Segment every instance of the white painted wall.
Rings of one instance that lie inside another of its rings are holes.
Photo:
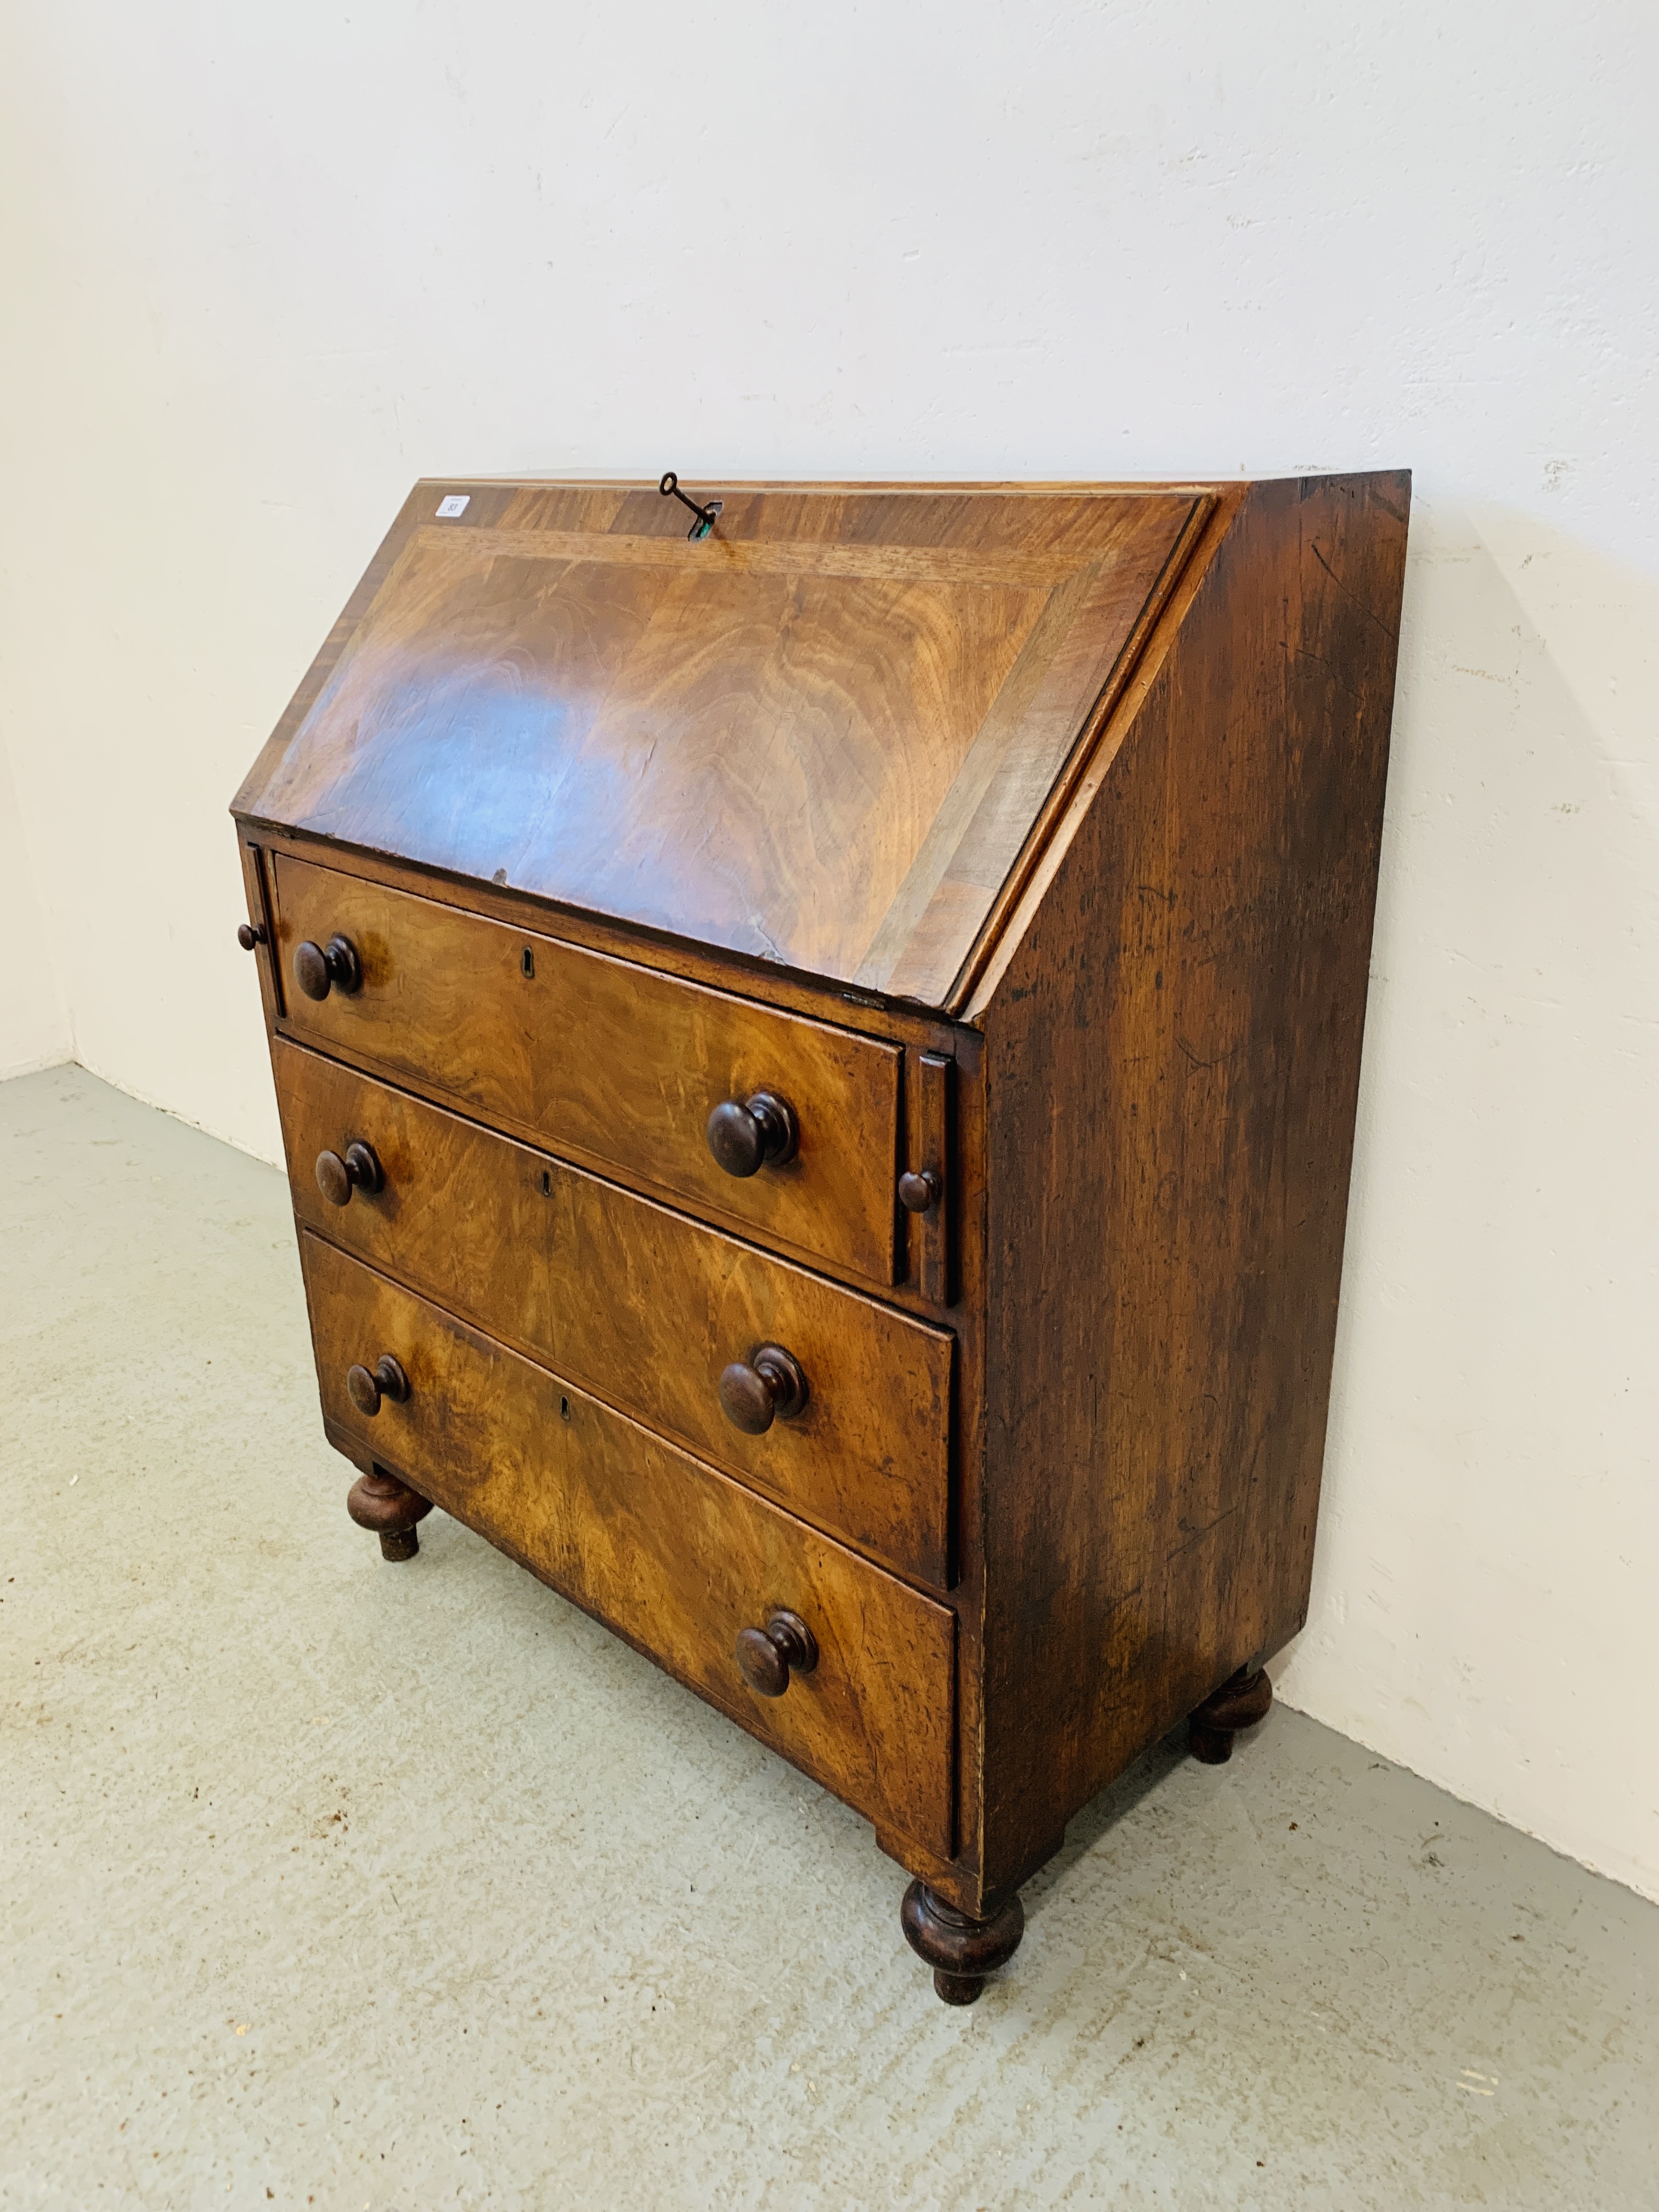
[[[6,749],[0,742],[0,1079],[64,1062],[72,1057],[72,1036],[29,854]]]
[[[245,6],[62,0],[10,9],[0,35],[4,695],[18,783],[82,1058],[102,1073],[270,1158],[277,1145],[252,980],[229,937],[241,899],[224,804],[415,474],[623,467],[636,473],[1118,476],[1411,464],[1419,486],[1375,984],[1316,1613],[1281,1683],[1286,1698],[1603,1869],[1659,1895],[1657,1363],[1659,1108],[1659,274],[1654,267],[1659,15],[1635,3],[1270,0],[1268,6],[642,4],[610,9],[519,0]]]

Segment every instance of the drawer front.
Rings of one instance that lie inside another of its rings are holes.
[[[805,1515],[925,1581],[945,1581],[951,1335],[280,1039],[273,1054],[290,1180],[299,1218],[330,1237]],[[801,1367],[809,1391],[803,1410],[746,1435],[723,1413],[718,1392],[721,1370],[769,1343],[784,1347]],[[335,1179],[336,1204],[323,1196],[316,1164],[325,1149],[341,1161],[355,1142],[370,1147],[383,1180],[378,1191]]]
[[[878,1823],[896,1827],[944,1858],[951,1856],[954,1616],[949,1611],[539,1367],[303,1231],[301,1241],[325,1418],[356,1453],[380,1461],[522,1562]],[[817,1638],[818,1663],[773,1699],[752,1692],[735,1664],[735,1638],[781,1608],[798,1613]],[[410,1395],[366,1418],[347,1395],[347,1369],[390,1353],[406,1371]]]
[[[899,1048],[278,854],[274,866],[276,941],[287,1022],[303,1036],[362,1055],[533,1140],[750,1233],[842,1264],[884,1285],[894,1280]],[[792,1107],[799,1129],[796,1157],[740,1179],[721,1170],[709,1152],[706,1127],[714,1107],[769,1091]],[[313,1000],[297,984],[294,956],[304,941],[323,948],[338,933],[357,953],[362,986]]]

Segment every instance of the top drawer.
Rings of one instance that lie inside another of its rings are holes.
[[[499,1125],[737,1228],[843,1265],[876,1283],[893,1282],[900,1048],[279,854],[274,862],[274,929],[286,1020],[295,1033],[394,1072]],[[716,1164],[706,1137],[713,1109],[764,1091],[788,1105],[798,1133],[795,1155],[740,1178]],[[348,940],[362,979],[354,989],[332,984],[320,1000],[308,996],[296,978],[295,955],[305,943],[325,950],[336,936]]]

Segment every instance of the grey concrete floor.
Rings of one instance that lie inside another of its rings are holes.
[[[322,1443],[291,1224],[277,1174],[68,1068],[0,1086],[0,2203],[7,2206],[655,2207],[1506,2207],[1608,2212],[1659,2205],[1659,1911],[1303,1717],[1282,1710],[1220,1771],[1160,1747],[1085,1817],[1027,1895],[1030,1932],[1012,1971],[971,2012],[943,2008],[898,1936],[901,1876],[857,1819],[459,1526],[434,1513],[416,1562],[392,1568],[343,1511],[350,1471]]]

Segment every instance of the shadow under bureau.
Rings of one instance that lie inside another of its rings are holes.
[[[234,803],[249,905],[328,1437],[359,1469],[349,1510],[400,1561],[434,1504],[458,1516],[860,1811],[910,1875],[902,1925],[948,2002],[969,2002],[1020,1940],[1019,1885],[1060,1846],[1068,1819],[1176,1722],[1212,1761],[1268,1707],[1265,1662],[1305,1620],[1342,1254],[1406,539],[1408,477],[1379,474],[1252,483],[1138,486],[722,485],[687,505],[655,485],[481,482],[417,484]]]

